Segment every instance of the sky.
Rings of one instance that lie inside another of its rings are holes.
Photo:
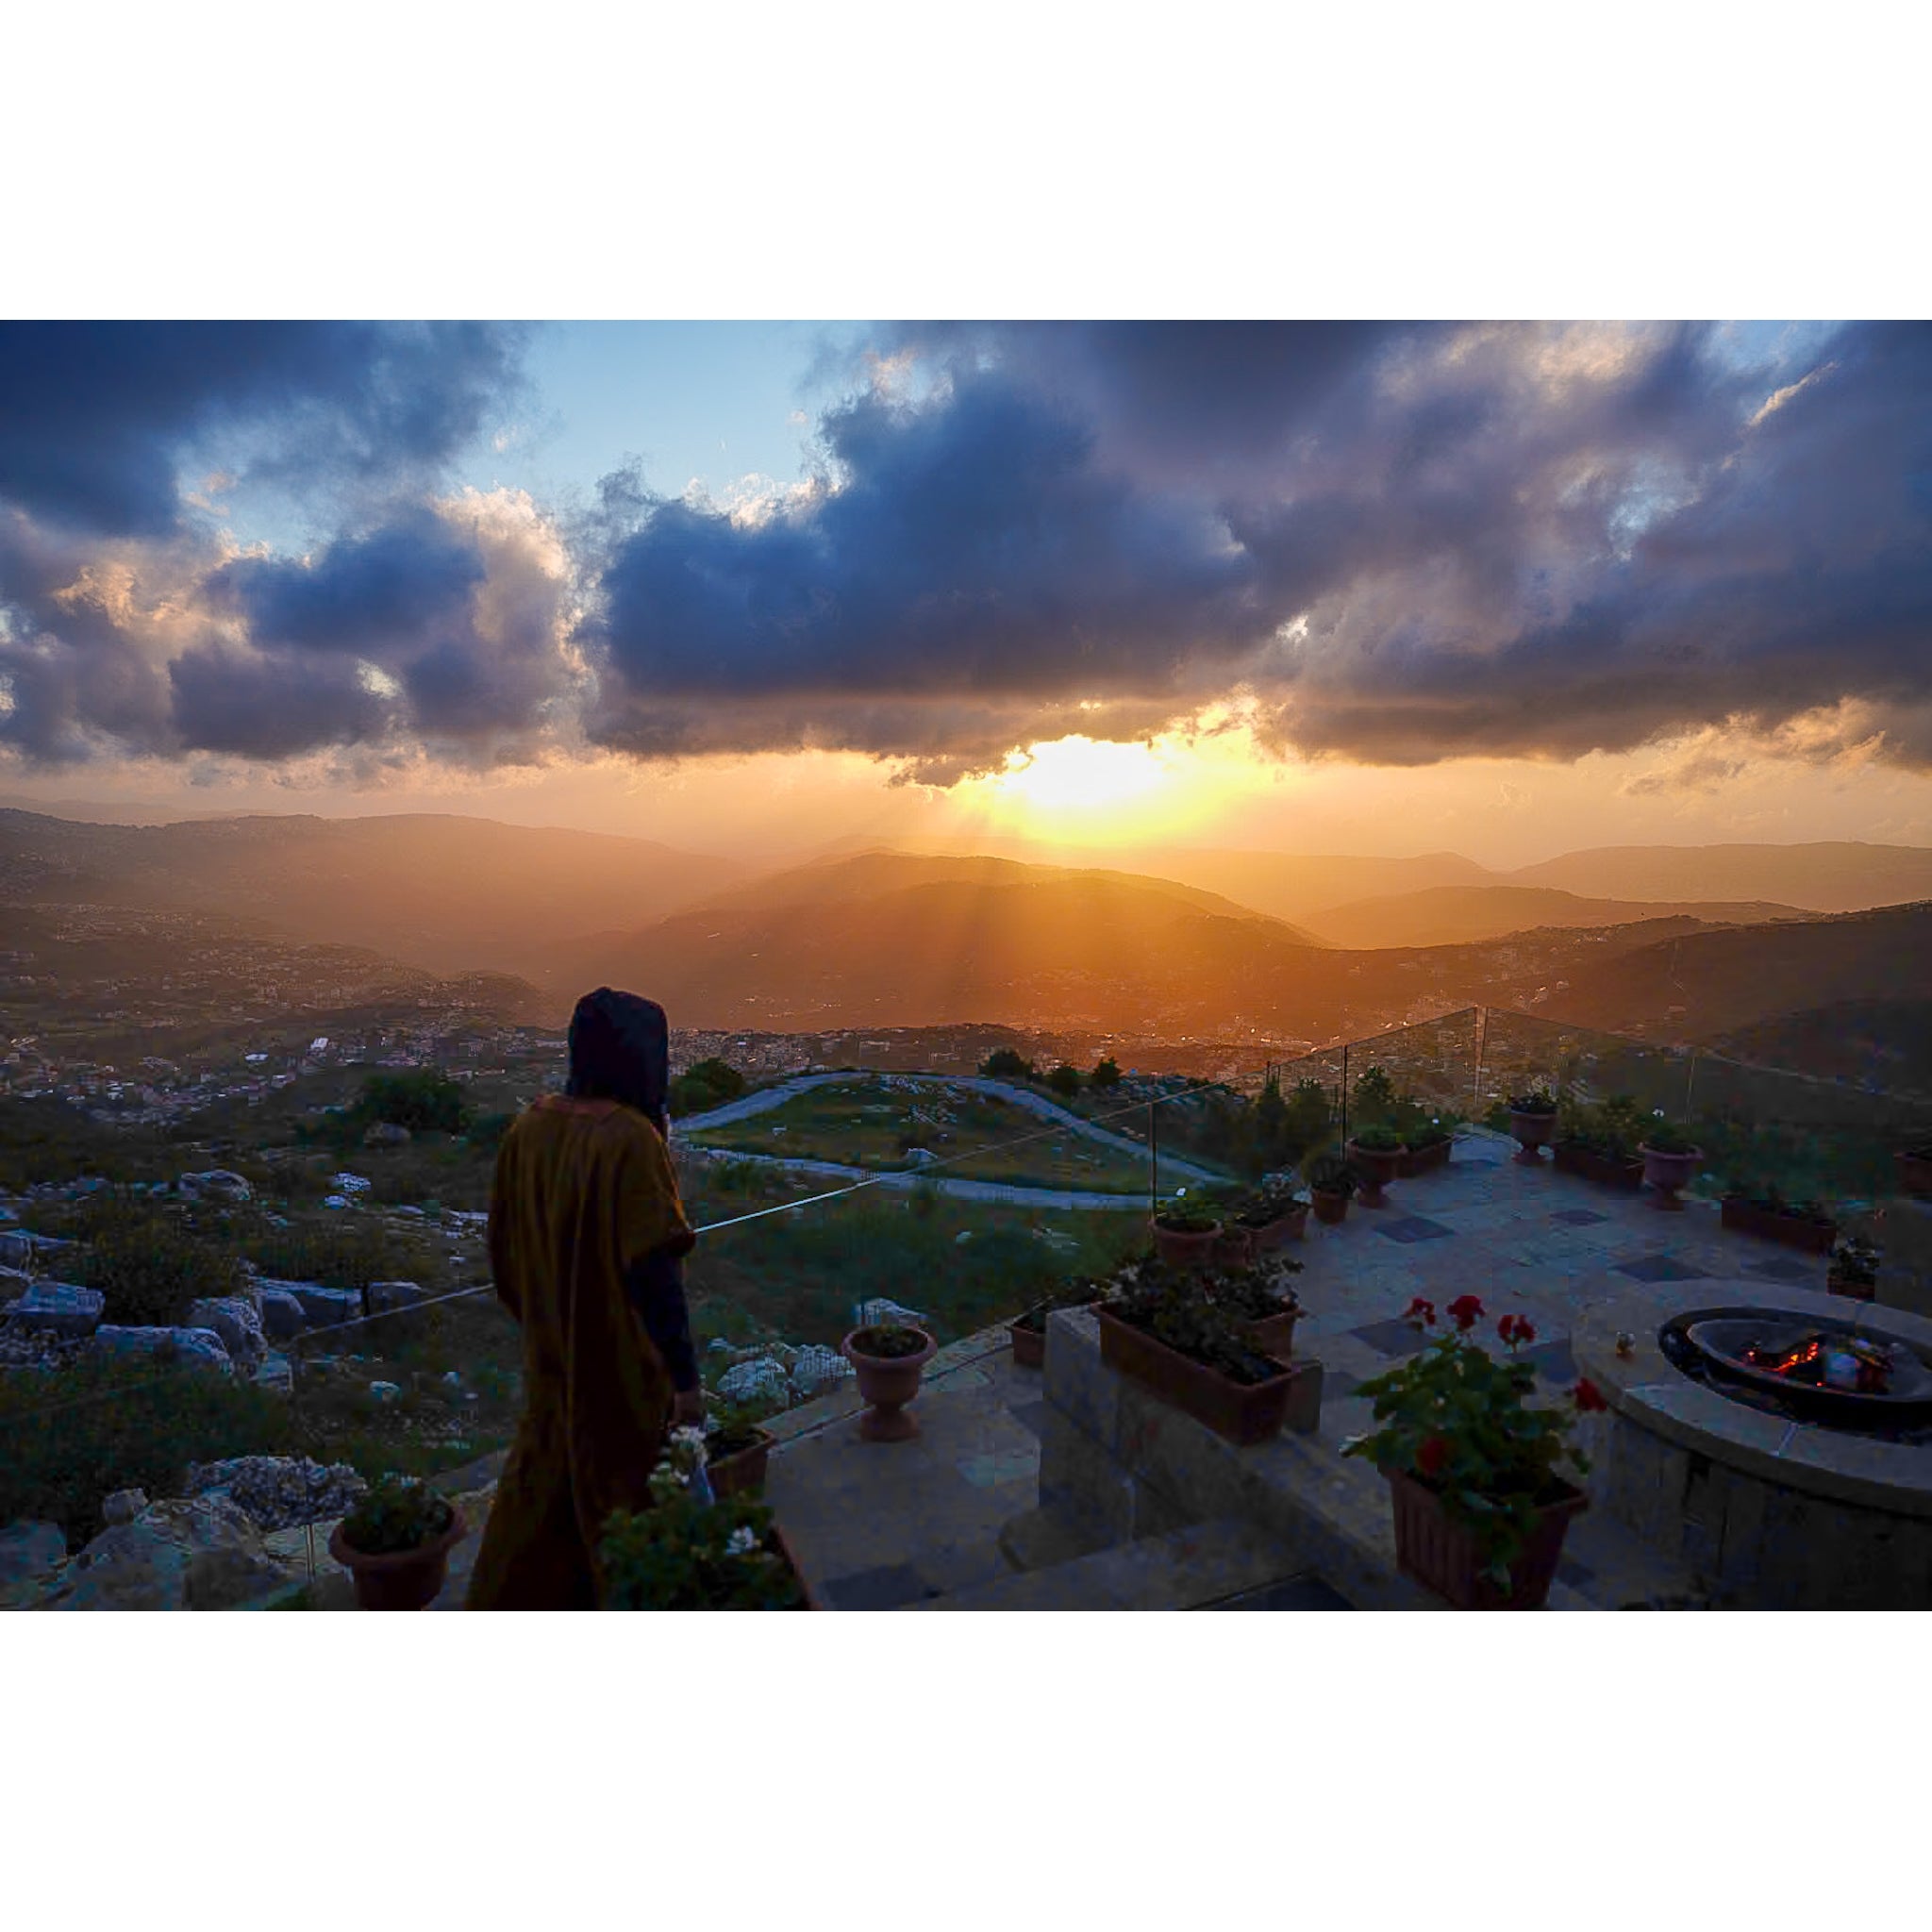
[[[1451,848],[1502,866],[1591,843],[1840,838],[1932,844],[1932,328],[1922,323],[0,323],[0,795],[184,812],[446,810],[633,834],[735,855],[791,855],[837,839],[953,842],[989,836],[1114,855],[1164,844],[1386,853]]]

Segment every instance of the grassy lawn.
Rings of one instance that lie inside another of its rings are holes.
[[[693,1144],[740,1152],[796,1157],[880,1169],[905,1168],[908,1147],[924,1147],[952,1165],[946,1171],[965,1178],[1094,1191],[1133,1193],[1146,1187],[1145,1164],[1069,1130],[1060,1131],[1016,1105],[989,1096],[938,1088],[915,1095],[893,1091],[878,1082],[857,1079],[825,1085],[793,1096],[776,1108],[724,1126],[684,1133]],[[990,1142],[991,1151],[959,1161],[960,1153]],[[1034,1136],[1025,1144],[1002,1153],[997,1144]]]

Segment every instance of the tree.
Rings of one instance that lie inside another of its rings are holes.
[[[1359,1077],[1355,1085],[1353,1114],[1362,1124],[1389,1123],[1394,1112],[1397,1097],[1390,1075],[1378,1065],[1371,1065]]]
[[[744,1075],[721,1058],[712,1058],[697,1062],[672,1081],[667,1097],[668,1109],[674,1118],[705,1112],[741,1096],[747,1090]]]
[[[1095,1065],[1091,1077],[1093,1086],[1105,1090],[1110,1090],[1119,1087],[1122,1077],[1121,1071],[1113,1058],[1109,1057],[1102,1059]]]
[[[1080,1089],[1080,1076],[1078,1071],[1071,1065],[1063,1062],[1054,1068],[1048,1078],[1048,1084],[1052,1091],[1064,1097],[1071,1098],[1076,1096]]]
[[[461,1085],[434,1069],[400,1074],[370,1075],[365,1081],[362,1093],[351,1113],[351,1124],[358,1133],[373,1122],[388,1123],[416,1132],[429,1130],[456,1134],[463,1131],[471,1115]]]
[[[1024,1058],[1014,1049],[1003,1047],[992,1051],[979,1068],[981,1075],[997,1078],[1014,1078],[1030,1080],[1036,1077],[1036,1070],[1032,1062]]]

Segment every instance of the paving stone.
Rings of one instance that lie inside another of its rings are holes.
[[[1046,1404],[1042,1399],[1014,1406],[1008,1411],[1012,1418],[1038,1437],[1042,1431]]]
[[[1221,1610],[1350,1611],[1356,1607],[1318,1576],[1311,1574],[1291,1578],[1227,1599],[1197,1607],[1205,1610]]]
[[[1457,1231],[1454,1228],[1425,1217],[1411,1215],[1393,1221],[1384,1221],[1376,1224],[1375,1232],[1391,1241],[1406,1244],[1454,1237]]]
[[[1381,1322],[1352,1330],[1352,1334],[1385,1357],[1401,1357],[1418,1353],[1430,1340],[1428,1333],[1405,1321],[1397,1319]]]
[[[1709,1271],[1668,1254],[1650,1254],[1612,1264],[1615,1272],[1648,1284],[1678,1281],[1707,1277]]]
[[[880,1566],[830,1579],[818,1586],[820,1596],[836,1610],[890,1610],[926,1597],[940,1595],[939,1589],[926,1581],[912,1565],[902,1563]]]
[[[1520,1352],[1521,1358],[1533,1364],[1538,1375],[1559,1387],[1567,1387],[1578,1380],[1578,1372],[1567,1338],[1543,1343]]]
[[[1821,1257],[1807,1262],[1792,1257],[1757,1258],[1742,1264],[1742,1272],[1751,1275],[1785,1283],[1824,1287],[1827,1271],[1826,1257]]]
[[[1572,1227],[1580,1228],[1607,1223],[1610,1218],[1592,1209],[1573,1208],[1556,1210],[1550,1214],[1549,1219]]]
[[[987,1488],[1037,1474],[1041,1459],[1038,1444],[1031,1450],[1002,1451],[970,1457],[958,1461],[955,1466],[965,1480],[979,1488]]]

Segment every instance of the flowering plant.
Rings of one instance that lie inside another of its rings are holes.
[[[692,1427],[673,1431],[650,1480],[652,1507],[641,1512],[614,1511],[607,1522],[597,1554],[604,1573],[604,1605],[612,1609],[701,1610],[719,1609],[791,1609],[804,1605],[799,1580],[774,1541],[772,1510],[762,1504],[734,1495],[707,1505],[692,1491],[691,1477],[705,1463],[704,1432]]]
[[[1507,1101],[1508,1110],[1518,1113],[1539,1115],[1554,1114],[1557,1110],[1557,1103],[1546,1088],[1537,1087],[1520,1094],[1512,1094]]]
[[[1561,1495],[1560,1465],[1587,1473],[1589,1459],[1567,1441],[1574,1415],[1606,1408],[1604,1397],[1586,1377],[1570,1391],[1570,1409],[1531,1407],[1535,1371],[1514,1352],[1535,1339],[1535,1326],[1523,1317],[1506,1313],[1496,1326],[1512,1358],[1496,1360],[1469,1334],[1485,1313],[1477,1296],[1463,1293],[1443,1310],[1454,1326],[1397,1368],[1358,1385],[1356,1393],[1371,1398],[1378,1428],[1343,1443],[1342,1454],[1368,1457],[1383,1474],[1407,1474],[1438,1496],[1448,1517],[1473,1531],[1488,1579],[1507,1590],[1510,1570],[1535,1526],[1539,1507]],[[1406,1317],[1422,1329],[1436,1325],[1435,1304],[1417,1297]]]

